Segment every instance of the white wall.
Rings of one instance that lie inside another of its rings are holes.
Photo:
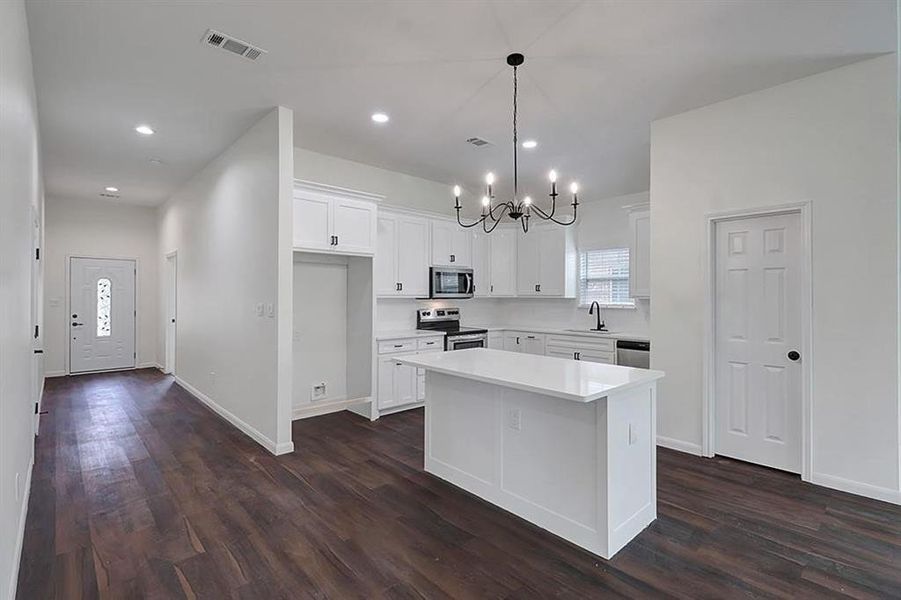
[[[271,451],[281,453],[293,450],[290,435],[291,385],[291,320],[292,254],[290,242],[292,169],[291,150],[292,113],[283,107],[271,111],[185,185],[160,209],[160,244],[157,256],[161,266],[166,254],[177,250],[177,379],[201,395],[215,409]],[[265,308],[263,317],[256,314],[258,303]]]
[[[705,215],[722,211],[805,202],[812,206],[813,354],[813,391],[812,481],[881,498],[899,500],[898,277],[898,229],[896,56],[892,55],[869,60],[652,123],[651,162],[652,242],[651,291],[654,304],[652,366],[668,373],[659,390],[659,435],[690,445],[702,444],[702,355],[705,290]]]
[[[294,148],[294,173],[296,178],[331,185],[378,194],[385,197],[385,204],[434,212],[444,214],[453,214],[453,203],[452,186],[421,178],[299,148]]]
[[[13,599],[15,593],[34,449],[34,404],[44,379],[32,350],[42,341],[33,339],[33,325],[41,322],[40,271],[33,272],[35,222],[39,228],[43,218],[43,190],[40,157],[38,124],[32,66],[25,9],[22,0],[0,2],[0,594]]]
[[[158,365],[159,296],[158,225],[156,208],[119,204],[104,200],[77,200],[48,197],[46,206],[45,283],[45,363],[48,376],[64,375],[67,371],[66,349],[69,342],[67,304],[67,256],[78,256],[105,258],[137,258],[136,331],[137,366],[142,367]]]

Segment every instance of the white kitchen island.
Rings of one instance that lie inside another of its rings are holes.
[[[663,372],[485,349],[470,349],[397,358],[399,362],[426,369],[425,470],[530,522],[604,558],[610,558],[656,518],[656,382]]]

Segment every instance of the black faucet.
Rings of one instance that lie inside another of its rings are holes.
[[[597,301],[593,301],[590,306],[589,312],[590,316],[594,314],[595,308],[597,308],[597,313],[596,317],[597,321],[596,327],[592,331],[606,331],[606,327],[605,323],[601,318],[601,309],[599,304]]]

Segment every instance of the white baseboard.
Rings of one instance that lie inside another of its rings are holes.
[[[144,362],[137,364],[136,369],[153,368],[158,368],[159,364],[155,362],[151,361],[153,362]]]
[[[68,374],[65,370],[62,370],[58,371],[46,371],[44,375],[46,379],[47,378],[58,377],[62,377],[68,375]]]
[[[34,458],[32,455],[26,475],[24,491],[17,530],[17,535],[14,550],[13,569],[12,567],[7,597],[11,600],[16,598],[18,578],[24,542],[24,537],[31,487],[32,475],[34,463]]]
[[[370,401],[370,397],[364,397],[365,398],[346,399],[327,401],[305,406],[297,406],[292,409],[292,420],[298,420],[342,411],[354,406],[366,403]]]
[[[294,448],[293,442],[285,442],[278,444],[264,435],[256,429],[232,413],[215,402],[196,388],[179,377],[175,375],[175,382],[212,410],[221,416],[238,429],[247,435],[274,455],[279,455],[293,452]]]
[[[901,490],[897,490],[882,487],[821,473],[812,473],[809,483],[815,484],[845,492],[891,503],[901,505]]]
[[[698,456],[702,456],[702,450],[701,445],[657,435],[657,445],[673,450]]]

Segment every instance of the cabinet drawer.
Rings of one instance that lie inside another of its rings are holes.
[[[615,340],[608,338],[589,338],[581,336],[561,336],[556,335],[547,337],[547,347],[553,347],[572,348],[578,350],[606,352],[615,353]]]
[[[426,338],[422,339],[417,339],[417,350],[443,350],[444,346],[444,342],[443,338]]]
[[[413,351],[417,349],[417,339],[399,339],[397,340],[392,340],[380,341],[378,344],[378,353],[380,354],[395,353]]]

